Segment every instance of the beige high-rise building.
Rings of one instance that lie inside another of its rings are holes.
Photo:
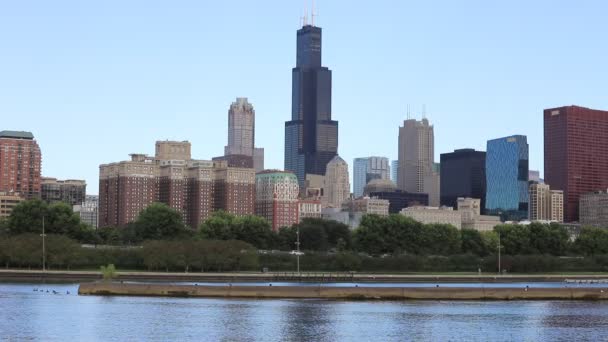
[[[327,165],[324,183],[324,203],[326,207],[341,208],[343,202],[350,197],[350,187],[348,165],[342,158],[336,155]]]
[[[171,141],[168,140],[164,141],[157,141],[155,148],[155,160],[191,160],[191,146],[190,142],[186,141]]]
[[[0,192],[0,218],[4,218],[10,216],[14,207],[25,200],[23,196],[18,193]]]
[[[530,221],[546,221],[563,222],[563,191],[559,190],[551,190],[549,184],[533,183],[529,187],[529,207],[528,209]]]
[[[398,188],[407,192],[424,193],[429,194],[429,205],[434,206],[439,206],[439,175],[434,169],[434,127],[430,125],[428,120],[425,118],[420,121],[413,119],[404,120],[404,126],[399,128],[398,163]]]
[[[248,102],[248,99],[244,97],[239,97],[231,105],[228,112],[228,143],[224,150],[224,156],[243,156],[250,159],[250,163],[257,172],[264,170],[264,148],[255,148],[255,111],[252,104]],[[228,165],[232,167],[237,165]]]

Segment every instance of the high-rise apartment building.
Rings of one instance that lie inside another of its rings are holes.
[[[372,156],[373,157],[361,158],[355,158],[353,166],[353,193],[356,198],[362,196],[366,184],[375,179],[390,179],[391,171],[388,158]]]
[[[348,168],[348,164],[340,157],[337,154],[328,164],[326,169],[323,201],[325,207],[341,208],[343,202],[350,197],[350,186]]]
[[[227,160],[230,167],[252,167],[256,169],[256,173],[264,169],[264,148],[255,148],[255,111],[252,104],[248,102],[248,98],[238,98],[231,105],[228,112],[228,145],[224,147],[224,158],[214,158],[214,160]]]
[[[285,123],[285,169],[295,173],[302,188],[305,184],[306,174],[324,175],[326,171],[326,166],[337,153],[338,147],[338,122],[332,119],[331,103],[332,87],[332,73],[328,68],[322,66],[322,32],[321,28],[306,24],[297,32],[297,51],[296,66],[292,71],[292,101],[291,120]]]
[[[563,191],[559,190],[551,190],[549,185],[535,182],[531,182],[529,189],[529,207],[528,212],[530,221],[546,221],[563,222]]]
[[[429,197],[430,206],[439,206],[439,200],[440,183],[439,174],[435,169],[434,156],[434,127],[430,125],[428,120],[425,118],[420,121],[413,119],[405,120],[403,127],[399,127],[399,136],[398,157],[399,161],[398,188],[408,192],[427,193]]]
[[[298,180],[294,174],[290,172],[275,170],[266,170],[256,174],[256,190],[255,209],[256,215],[260,216],[268,220],[271,224],[273,231],[277,231],[281,228],[291,226],[299,222],[298,214],[300,205],[298,200],[299,192]]]
[[[476,151],[473,149],[460,149],[453,152],[441,154],[440,159],[441,176],[440,193],[440,205],[456,208],[458,197],[480,199],[482,211],[485,209],[486,187],[486,178],[485,171],[486,153],[482,151]]]
[[[529,200],[528,183],[528,159],[529,149],[526,136],[518,135],[506,137],[487,141],[486,164],[486,212],[495,215],[501,215],[503,219],[516,221],[528,218],[528,204]]]
[[[135,220],[141,211],[154,202],[164,203],[181,213],[186,224],[195,228],[217,210],[223,210],[238,216],[254,214],[255,186],[255,172],[253,168],[230,167],[225,160],[214,161],[194,160],[190,157],[190,142],[157,142],[157,153],[155,157],[139,154],[131,154],[131,160],[100,165],[99,226],[123,226]]]
[[[85,201],[86,193],[86,182],[83,180],[59,180],[55,178],[45,177],[41,177],[41,199],[49,203],[63,202],[72,206],[80,204]]]
[[[28,132],[8,131],[0,131],[0,191],[9,194],[18,194],[26,199],[39,198],[41,189],[41,151],[32,133]]]
[[[605,191],[599,191],[583,194],[580,197],[580,223],[584,226],[589,226],[603,228],[608,228],[608,191],[604,190]]]
[[[597,110],[575,106],[548,109],[544,110],[544,168],[545,182],[553,189],[564,191],[564,221],[569,222],[579,221],[579,199],[582,194],[605,190],[608,186],[608,111]]]

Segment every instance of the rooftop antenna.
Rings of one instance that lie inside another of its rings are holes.
[[[408,103],[407,108],[407,120],[410,120],[411,119],[410,106]]]
[[[307,26],[308,24],[308,11],[307,0],[305,0],[304,3],[304,11],[303,22],[303,26]]]
[[[425,119],[426,119],[426,106],[427,105],[423,104],[422,109],[422,118]]]
[[[312,24],[313,28],[315,25],[315,5],[314,0],[311,0],[312,2],[311,16]]]

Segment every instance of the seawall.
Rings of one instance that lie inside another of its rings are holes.
[[[334,287],[312,286],[205,286],[183,285],[139,284],[127,284],[99,282],[81,284],[78,291],[79,295],[126,296],[153,296],[207,298],[257,298],[280,299],[324,299],[347,300],[604,300],[608,299],[608,289],[591,288],[462,288],[432,287],[428,288],[396,287]]]

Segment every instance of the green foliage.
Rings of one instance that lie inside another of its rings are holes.
[[[569,237],[566,229],[557,224],[550,224],[550,225],[534,222],[529,225],[502,225],[495,227],[495,231],[500,235],[501,244],[503,253],[513,255],[540,254],[565,255],[569,247]]]
[[[62,202],[50,204],[37,199],[20,202],[13,210],[6,224],[9,235],[17,235],[27,233],[33,233],[40,234],[42,231],[42,222],[44,216],[45,226],[45,233],[52,234],[65,235],[73,239],[84,242],[93,242],[95,238],[94,230],[85,224],[81,223],[78,215],[74,213],[71,207],[67,204]]]
[[[461,229],[461,237],[462,243],[461,248],[463,253],[468,253],[473,254],[479,256],[485,256],[489,254],[489,249],[482,235],[479,231],[471,229]]]
[[[110,265],[100,267],[100,270],[102,274],[103,278],[104,281],[108,281],[108,282],[115,278],[117,274],[114,264],[108,264]]]
[[[217,211],[208,219],[203,222],[200,227],[200,235],[203,239],[212,240],[239,240],[250,244],[260,249],[273,249],[278,243],[278,236],[273,232],[269,223],[263,218],[256,216],[251,216],[237,217],[223,211]]]
[[[575,251],[579,252],[580,254],[589,255],[608,254],[608,230],[606,229],[589,227],[583,227],[575,243],[574,247]]]
[[[180,213],[173,209],[162,203],[153,203],[140,213],[133,225],[136,235],[139,240],[152,240],[175,239],[182,239],[191,236],[191,232],[184,224]]]

